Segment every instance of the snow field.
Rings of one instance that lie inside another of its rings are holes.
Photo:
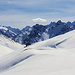
[[[1,57],[0,60],[1,61],[0,64],[0,71],[2,71],[1,75],[75,75],[75,30],[72,31],[67,33],[63,35],[60,35],[51,39],[36,43],[32,45],[18,51],[15,51],[6,55],[6,56]]]

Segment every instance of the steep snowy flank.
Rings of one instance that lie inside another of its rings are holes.
[[[8,30],[8,29],[4,27],[0,27],[0,29],[7,30]]]
[[[38,42],[41,37],[42,33],[46,31],[44,30],[48,27],[41,25],[37,24],[35,25],[24,32],[18,35],[14,38],[15,41],[20,43],[24,44],[28,42],[29,42],[33,43]]]
[[[63,35],[63,34],[58,36],[51,39],[46,40],[41,42],[36,43],[31,46],[30,47],[30,48],[39,49],[39,50],[42,49],[48,49],[46,48],[52,49],[50,48],[55,49],[62,48],[60,49],[64,48],[62,49],[68,49],[75,48],[75,30],[74,30],[72,31],[71,31]]]
[[[24,74],[29,75],[75,75],[75,45],[74,47],[75,43],[75,30],[74,30],[72,31],[71,31],[65,34],[55,37],[51,39],[50,39],[40,42],[34,44],[21,50],[13,52],[8,55],[5,56],[1,58],[0,59],[1,63],[0,61],[0,71],[5,71],[0,74],[1,75],[26,75]]]
[[[18,29],[9,27],[10,26],[1,26],[0,24],[0,33],[8,37],[12,38],[17,35],[21,33],[22,32]]]
[[[29,26],[27,26],[20,31],[24,32],[27,31],[27,30],[32,27]]]
[[[0,57],[4,56],[4,55],[8,54],[13,51],[13,50],[7,47],[0,45]]]
[[[21,50],[19,49],[23,48],[23,45],[20,44],[13,41],[12,39],[5,36],[1,34],[0,35],[0,45],[2,45],[6,47],[10,48],[14,50]]]

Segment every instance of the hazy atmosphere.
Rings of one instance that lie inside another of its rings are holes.
[[[59,19],[65,22],[69,21],[73,22],[75,19],[75,0],[0,0],[0,25],[15,27],[21,29],[26,26],[28,25],[31,26],[37,23],[45,25],[46,24],[48,24],[52,21],[58,21]]]

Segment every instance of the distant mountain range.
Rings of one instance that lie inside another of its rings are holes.
[[[58,35],[60,35],[75,29],[75,21],[71,23],[72,22],[66,22],[68,23],[63,22],[62,23],[60,19],[58,22],[52,22],[48,25],[41,25],[37,24],[31,27],[29,26],[27,26],[21,30],[14,28],[12,28],[8,26],[1,26],[0,24],[0,33],[8,37],[13,39],[15,41],[19,43],[24,44],[27,42],[34,43],[40,41],[41,41],[54,37]]]

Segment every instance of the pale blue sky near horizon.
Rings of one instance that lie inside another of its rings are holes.
[[[0,0],[0,25],[9,26],[16,28],[23,29],[21,28],[25,28],[24,27],[29,25],[30,26],[37,24],[35,23],[46,25],[50,23],[51,22],[61,20],[64,22],[71,21],[71,22],[75,21],[75,0]]]

